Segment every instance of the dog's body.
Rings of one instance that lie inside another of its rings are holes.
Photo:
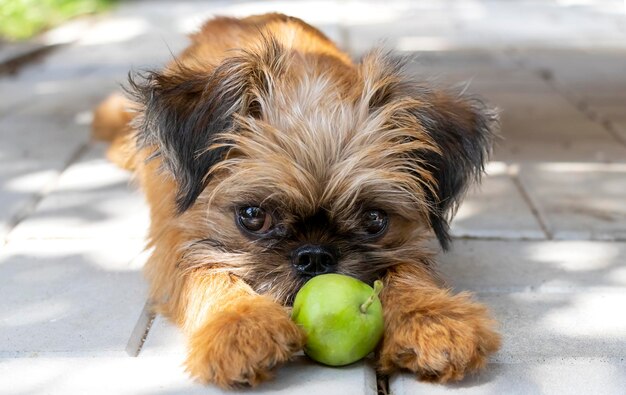
[[[287,360],[304,345],[303,333],[289,318],[288,307],[300,286],[313,275],[329,272],[345,273],[370,283],[381,277],[386,286],[381,296],[385,312],[385,335],[377,354],[379,371],[387,374],[399,369],[411,370],[421,378],[441,382],[458,379],[485,364],[487,356],[499,347],[499,339],[487,310],[464,294],[452,295],[437,278],[423,242],[434,232],[445,249],[449,240],[447,220],[471,181],[479,176],[489,148],[495,118],[479,103],[422,87],[403,74],[401,63],[377,51],[356,64],[318,31],[299,20],[274,13],[242,19],[218,18],[206,23],[183,54],[162,71],[131,80],[132,102],[113,97],[98,109],[94,123],[95,135],[112,141],[109,157],[124,167],[134,170],[150,205],[151,224],[148,244],[154,249],[145,269],[156,309],[179,325],[190,341],[186,367],[193,377],[225,387],[255,384],[270,376],[273,366]]]

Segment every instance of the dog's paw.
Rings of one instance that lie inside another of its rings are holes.
[[[204,383],[212,383],[224,388],[253,386],[272,377],[273,368],[289,359],[296,352],[302,349],[304,342],[304,334],[290,319],[285,308],[263,297],[256,296],[244,299],[215,314],[211,320],[193,334],[190,340],[186,368],[193,377]]]
[[[484,306],[472,302],[464,294],[455,296],[461,304],[452,310],[431,310],[427,312],[418,309],[410,314],[405,310],[401,316],[388,317],[396,321],[386,323],[385,337],[379,353],[379,369],[382,373],[389,374],[397,370],[407,370],[415,373],[420,380],[441,383],[460,380],[468,373],[475,371],[485,366],[489,355],[499,349],[501,341],[500,336],[494,329],[495,323],[490,317]]]

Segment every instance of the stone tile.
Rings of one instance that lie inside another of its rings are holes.
[[[103,356],[83,356],[61,355],[57,357],[49,356],[0,360],[0,388],[10,394],[39,393],[66,395],[99,394],[206,394],[210,395],[225,394],[282,394],[305,395],[319,393],[331,395],[360,394],[376,394],[375,379],[369,370],[365,378],[363,369],[357,365],[341,368],[320,367],[304,360],[299,359],[280,369],[273,380],[260,385],[253,390],[241,390],[223,391],[211,386],[205,386],[192,382],[182,371],[179,360],[170,356],[142,358]]]
[[[501,364],[497,363],[489,364],[485,371],[478,375],[469,377],[458,383],[446,385],[436,385],[418,382],[410,375],[404,374],[393,377],[390,381],[390,390],[393,395],[425,394],[442,395],[454,394],[463,395],[505,394],[518,395],[529,395],[533,394],[554,395],[600,394],[613,395],[623,394],[626,383],[626,365],[620,362],[608,362],[589,359],[565,359],[556,359],[527,363]]]
[[[525,165],[521,167],[519,175],[520,180],[545,222],[549,232],[557,239],[626,240],[626,167],[622,164],[546,163],[545,164]]]
[[[60,173],[87,140],[88,132],[84,126],[59,120],[53,117],[25,117],[11,116],[0,119],[0,174],[0,240],[4,238],[17,220],[29,213],[40,195],[52,187]]]
[[[334,40],[339,40],[341,34],[339,26],[341,15],[339,4],[333,0],[328,0],[313,2],[264,2],[260,1],[244,2],[230,2],[226,1],[206,2],[183,2],[170,0],[160,2],[158,7],[148,4],[137,3],[121,5],[115,13],[116,23],[102,26],[100,30],[105,34],[96,35],[86,42],[106,43],[111,41],[107,39],[106,32],[110,30],[115,32],[119,26],[126,25],[133,28],[137,35],[124,40],[120,37],[119,41],[131,41],[140,37],[154,37],[169,45],[174,40],[174,49],[182,36],[197,31],[206,20],[218,16],[231,16],[240,17],[271,12],[278,12],[304,19],[318,28]]]
[[[370,362],[360,362],[344,367],[336,368],[319,365],[302,355],[278,369],[275,379],[261,385],[255,389],[254,393],[265,394],[281,393],[290,394],[307,394],[318,393],[343,395],[348,394],[376,394],[376,379],[374,371]],[[184,339],[180,331],[159,315],[155,320],[140,354],[138,360],[149,360],[165,356],[171,361],[176,361],[177,366],[173,371],[179,382],[183,383],[181,389],[186,392],[202,391],[209,394],[218,394],[225,393],[212,386],[202,387],[194,383],[189,379],[182,366],[185,355]]]
[[[126,356],[61,354],[41,356],[36,354],[31,357],[0,359],[0,386],[2,393],[13,394],[48,394],[52,395],[113,394],[127,395],[150,394],[207,394],[206,387],[190,385],[178,372],[178,362],[168,357],[139,359]]]
[[[51,168],[47,168],[40,163],[29,161],[11,163],[0,169],[0,208],[0,245],[18,221],[33,211],[41,193],[45,190],[50,189],[60,172],[62,164],[57,163]]]
[[[33,53],[40,51],[45,48],[44,44],[35,40],[31,41],[21,42],[7,42],[3,41],[0,47],[0,63],[4,63],[19,58],[25,57]]]
[[[469,76],[486,77],[493,73],[497,73],[498,77],[507,73],[512,79],[523,78],[522,74],[529,74],[525,71],[520,71],[518,67],[513,63],[499,51],[493,51],[485,49],[475,49],[469,50],[460,49],[445,51],[423,51],[417,50],[410,52],[408,65],[409,71],[419,73],[426,70],[429,74],[439,73],[452,75]]]
[[[623,364],[626,351],[626,317],[615,313],[626,300],[626,244],[613,242],[567,241],[544,241],[540,242],[518,241],[458,241],[453,251],[441,257],[440,269],[457,291],[468,289],[476,293],[476,298],[487,305],[500,323],[504,341],[501,351],[494,356],[493,362],[508,364],[544,362],[552,358],[562,363],[568,359],[579,361],[587,360]],[[487,373],[490,381],[502,374],[507,377],[507,370],[502,373]]]
[[[489,96],[493,93],[506,93],[511,91],[525,93],[549,93],[553,91],[552,87],[533,73],[521,68],[516,64],[503,51],[471,50],[454,50],[456,51],[412,52],[407,67],[408,72],[436,86],[444,88],[453,88],[471,94],[480,94],[488,101],[495,105]]]
[[[47,161],[56,161],[65,162],[77,148],[89,140],[89,127],[75,119],[70,120],[50,114],[43,116],[22,116],[13,114],[0,119],[0,159],[5,163],[13,163],[19,160],[30,160],[42,162]]]
[[[553,293],[522,292],[518,293],[491,293],[478,295],[478,299],[486,304],[493,312],[501,326],[500,330],[503,336],[503,346],[493,359],[498,362],[515,362],[534,361],[553,357],[590,358],[612,360],[619,360],[626,355],[626,316],[618,313],[626,301],[626,288],[622,287],[612,292],[596,292],[579,290],[575,292]],[[624,266],[614,271],[623,276]]]
[[[571,49],[555,48],[553,49],[536,49],[519,51],[518,56],[532,69],[541,70],[556,81],[560,85],[575,93],[583,98],[592,100],[605,97],[624,97],[624,91],[626,87],[626,77],[624,73],[626,65],[626,57],[622,50],[594,48],[585,48]]]
[[[154,320],[151,326],[140,353],[141,357],[149,357],[167,355],[177,355],[184,358],[186,347],[184,335],[175,325],[171,323],[161,315],[157,315]]]
[[[105,45],[100,48],[74,46],[63,49],[47,57],[43,63],[26,66],[22,71],[13,78],[0,80],[0,90],[10,93],[10,98],[0,96],[0,115],[18,114],[68,117],[72,119],[75,114],[90,110],[113,90],[118,90],[121,84],[125,84],[128,79],[128,71],[150,69],[165,63],[171,56],[167,44],[160,41],[155,44],[133,42],[122,49]],[[89,51],[90,55],[86,58],[85,51]]]
[[[118,168],[104,157],[106,144],[93,144],[82,158],[72,165],[61,175],[55,188],[42,201],[28,219],[19,224],[10,235],[11,239],[38,238],[96,238],[107,239],[113,237],[131,237],[141,240],[145,236],[148,225],[148,209],[141,193],[136,186],[130,185],[131,174],[127,171]]]
[[[562,162],[566,163],[579,161],[601,163],[620,163],[626,161],[626,149],[611,135],[609,138],[589,139],[577,138],[552,141],[542,141],[541,139],[505,138],[505,142],[495,151],[494,160],[503,161],[508,163],[543,162]]]
[[[608,293],[626,291],[626,243],[585,241],[509,241],[487,240],[456,240],[451,251],[441,255],[439,267],[445,279],[458,291],[468,290],[480,293],[530,292],[551,293],[600,292]]]
[[[553,92],[553,88],[544,81],[533,75],[529,75],[526,71],[522,70],[512,71],[499,71],[496,70],[485,73],[485,75],[477,74],[470,75],[466,77],[467,85],[467,92],[481,95],[487,102],[499,108],[501,107],[492,96],[501,93],[513,92],[526,93],[539,93],[548,94]]]
[[[590,101],[590,107],[592,111],[603,119],[612,121],[613,122],[626,122],[626,98],[620,100],[616,99],[611,101],[604,102]]]
[[[610,133],[606,131],[601,123],[593,121],[556,92],[548,93],[534,93],[492,92],[489,96],[490,101],[501,109],[501,133],[503,141],[495,159],[507,161],[557,161],[622,162],[626,160],[626,147],[618,143]]]
[[[120,90],[120,84],[126,80],[117,80],[111,77],[107,78],[96,78],[92,76],[83,76],[70,81],[56,80],[43,81],[31,84],[27,89],[31,90],[32,94],[27,103],[13,109],[12,113],[22,118],[39,117],[53,117],[61,121],[70,123],[77,122],[89,126],[89,115],[94,108],[112,92]]]
[[[519,2],[493,2],[489,3],[472,1],[442,2],[408,2],[368,1],[360,12],[348,12],[345,20],[356,43],[355,48],[360,49],[365,44],[385,37],[391,45],[410,50],[448,50],[460,47],[468,48],[508,48],[512,47],[531,48],[582,48],[586,47],[601,48],[624,48],[624,34],[614,22],[603,12],[594,11],[590,8],[562,7],[555,3]]]
[[[0,259],[0,357],[23,356],[65,352],[118,354],[123,355],[128,338],[145,300],[144,283],[138,267],[133,260],[142,249],[142,243],[111,238],[80,241],[58,240],[10,242],[2,248]]]
[[[626,120],[623,121],[613,122],[614,127],[613,128],[614,132],[618,134],[621,137],[622,141],[626,141]]]
[[[471,189],[459,209],[452,223],[452,234],[457,237],[521,239],[541,239],[545,237],[536,219],[521,195],[518,189],[508,174],[506,164],[499,162],[491,162],[487,167],[487,172],[480,186],[476,186]]]
[[[558,93],[559,92],[507,92],[493,93],[490,98],[502,109],[502,133],[506,139],[514,136],[545,141],[552,141],[566,139],[570,140],[592,136],[598,138],[606,137],[606,132],[598,125],[590,120],[581,112]]]

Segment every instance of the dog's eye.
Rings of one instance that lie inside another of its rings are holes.
[[[238,222],[243,228],[251,232],[258,233],[266,233],[272,227],[272,216],[260,207],[249,206],[238,209]]]
[[[386,230],[388,222],[387,214],[383,211],[374,209],[375,210],[369,210],[364,212],[363,223],[364,228],[366,232],[370,235],[375,236],[382,234]]]

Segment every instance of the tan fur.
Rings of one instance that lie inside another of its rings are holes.
[[[415,107],[432,105],[407,96],[372,112],[372,106],[383,101],[398,77],[389,72],[381,54],[374,52],[357,65],[319,32],[297,19],[278,14],[269,14],[241,19],[217,18],[205,24],[187,49],[163,71],[164,75],[177,76],[192,72],[209,74],[230,57],[245,53],[249,62],[240,63],[225,72],[223,78],[252,78],[250,90],[241,93],[236,106],[263,116],[259,118],[235,111],[233,130],[225,130],[215,144],[205,150],[228,147],[228,155],[206,174],[207,186],[190,209],[178,214],[175,204],[178,182],[164,166],[164,156],[153,157],[158,147],[137,145],[129,123],[135,114],[127,111],[134,106],[118,98],[109,99],[95,112],[94,135],[113,142],[109,155],[118,164],[134,170],[150,205],[149,247],[155,248],[145,268],[155,309],[180,326],[188,338],[187,370],[198,380],[228,388],[241,385],[254,385],[272,376],[270,371],[303,347],[303,333],[289,320],[288,302],[301,284],[293,278],[285,257],[244,237],[233,221],[232,202],[275,202],[286,225],[321,211],[338,224],[338,232],[349,233],[358,221],[352,209],[362,201],[390,211],[390,230],[380,240],[372,241],[372,258],[389,268],[383,299],[386,323],[385,338],[380,351],[380,370],[386,374],[402,368],[415,372],[420,378],[444,382],[462,378],[465,373],[484,366],[487,356],[498,348],[499,339],[486,308],[471,301],[467,294],[454,295],[440,286],[422,242],[429,236],[429,204],[425,196],[438,185],[427,166],[409,154],[416,150],[436,152],[440,150],[410,112]],[[369,277],[359,254],[347,254],[342,264],[346,274]],[[274,38],[286,50],[280,57],[263,60],[263,38]],[[322,232],[307,235],[314,243],[328,243],[328,235]],[[266,83],[272,91],[262,91]]]
[[[254,295],[243,287],[230,283],[221,290],[216,289],[216,283],[222,282],[215,277],[229,276],[225,274],[216,276],[211,274],[203,276],[193,276],[194,288],[188,295],[190,305],[194,306],[194,312],[202,312],[201,317],[211,316],[211,320],[204,320],[197,328],[189,328],[190,338],[190,350],[186,363],[186,368],[190,374],[205,383],[214,383],[225,388],[244,385],[254,385],[271,377],[271,370],[276,366],[290,359],[293,354],[302,349],[304,342],[304,335],[294,322],[290,320],[288,313],[284,308],[265,296]],[[211,294],[199,295],[194,294],[198,288],[211,291]],[[215,294],[221,294],[220,306],[215,306]]]
[[[500,347],[500,338],[495,330],[496,324],[485,307],[472,301],[468,293],[453,294],[436,283],[428,273],[418,267],[405,265],[399,265],[389,272],[385,280],[386,286],[381,297],[384,308],[385,330],[384,338],[379,354],[379,369],[382,373],[390,374],[401,368],[416,373],[419,378],[426,381],[443,382],[461,380],[467,372],[475,371],[486,366],[488,356]]]
[[[95,140],[108,141],[111,145],[107,151],[107,158],[117,165],[125,169],[132,170],[136,167],[134,163],[135,157],[132,130],[129,124],[134,117],[135,104],[125,97],[119,94],[113,94],[100,104],[94,112],[94,118],[92,124],[92,135]]]

